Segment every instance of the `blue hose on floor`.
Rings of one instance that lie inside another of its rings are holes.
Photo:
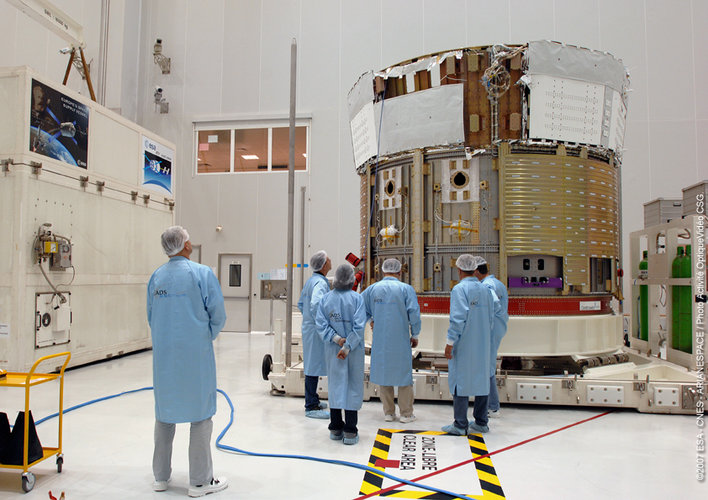
[[[229,422],[216,439],[216,447],[221,450],[259,457],[298,459],[345,466],[367,471],[385,477],[394,481],[407,484],[416,487],[448,495],[454,498],[459,498],[468,500],[472,500],[470,497],[414,482],[399,478],[372,467],[352,462],[333,459],[328,459],[303,455],[273,454],[251,452],[221,444],[220,441],[233,423],[234,407],[230,399],[226,393],[220,389],[217,389],[226,399],[230,407],[230,418]]]
[[[234,420],[234,406],[228,395],[222,389],[217,389],[225,398],[230,408],[230,417],[227,425],[218,436],[216,440],[216,447],[223,451],[232,452],[257,457],[280,458],[306,460],[350,467],[373,473],[387,478],[397,482],[439,493],[447,495],[454,498],[459,498],[467,500],[472,500],[470,497],[430,486],[396,477],[380,470],[369,466],[347,461],[332,459],[328,459],[303,455],[272,454],[252,452],[221,444],[221,440],[232,425]],[[125,395],[153,389],[153,387],[143,387],[143,388],[126,391],[82,403],[63,410],[64,414],[68,413],[92,404],[116,398]],[[36,421],[35,425],[40,424],[59,415],[58,412]]]
[[[112,395],[96,399],[83,403],[74,406],[63,410],[63,414],[65,414],[84,407],[89,405],[103,401],[112,399],[121,396],[147,390],[151,390],[154,388],[151,386],[132,390],[126,391]],[[41,419],[36,421],[35,424],[36,425],[40,424],[49,419],[57,417],[60,414],[57,412]]]

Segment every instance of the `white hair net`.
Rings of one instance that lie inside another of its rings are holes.
[[[171,226],[165,230],[161,236],[161,242],[164,252],[171,257],[182,251],[186,242],[189,240],[189,234],[182,226]]]
[[[477,261],[475,257],[469,254],[461,254],[456,261],[456,267],[462,271],[471,272],[477,269],[478,265]]]
[[[312,255],[310,262],[310,266],[312,270],[316,272],[321,270],[325,266],[328,256],[324,250],[321,250]]]
[[[399,273],[401,270],[401,265],[400,261],[394,258],[390,258],[385,260],[382,265],[382,271],[385,273]]]
[[[487,262],[483,257],[479,256],[477,256],[476,259],[476,263],[477,267],[488,264],[487,263]]]
[[[333,285],[334,288],[339,290],[343,289],[352,288],[355,282],[355,276],[354,267],[347,263],[341,265],[336,269],[335,274]]]

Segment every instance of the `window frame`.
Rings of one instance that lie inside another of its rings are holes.
[[[214,120],[197,120],[193,121],[192,176],[230,175],[239,174],[288,173],[288,169],[272,169],[273,147],[273,128],[289,128],[289,117],[274,116],[266,118],[241,118]],[[235,171],[235,130],[267,129],[267,143],[268,153],[267,170],[247,171]],[[230,146],[229,171],[213,172],[199,172],[199,133],[206,131],[223,131],[230,130]],[[305,170],[295,170],[295,172],[309,172],[311,152],[310,153],[312,121],[311,116],[298,116],[295,121],[295,127],[305,127]]]

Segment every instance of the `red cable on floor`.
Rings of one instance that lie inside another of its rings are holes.
[[[497,454],[517,447],[550,435],[610,414],[613,411],[608,411],[580,421],[562,427],[503,448],[472,459],[467,460],[432,473],[421,476],[411,480],[413,482],[418,482],[422,480],[456,468]],[[363,496],[357,497],[353,500],[363,500],[375,496],[379,496],[384,493],[405,485],[404,483],[400,483],[371,493]]]

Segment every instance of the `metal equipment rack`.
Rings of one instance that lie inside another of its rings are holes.
[[[35,484],[35,476],[28,468],[42,461],[56,455],[57,472],[61,473],[63,464],[62,441],[63,407],[63,393],[64,371],[71,358],[71,352],[64,352],[42,357],[35,362],[28,373],[8,372],[5,377],[0,378],[0,388],[7,387],[23,387],[25,391],[25,416],[29,415],[30,387],[54,380],[59,379],[58,442],[58,447],[43,447],[43,457],[28,464],[28,447],[29,427],[27,418],[25,419],[23,445],[23,465],[0,464],[0,468],[22,469],[22,487],[25,492],[31,491]],[[38,366],[47,360],[64,356],[66,358],[57,373],[35,373]]]

